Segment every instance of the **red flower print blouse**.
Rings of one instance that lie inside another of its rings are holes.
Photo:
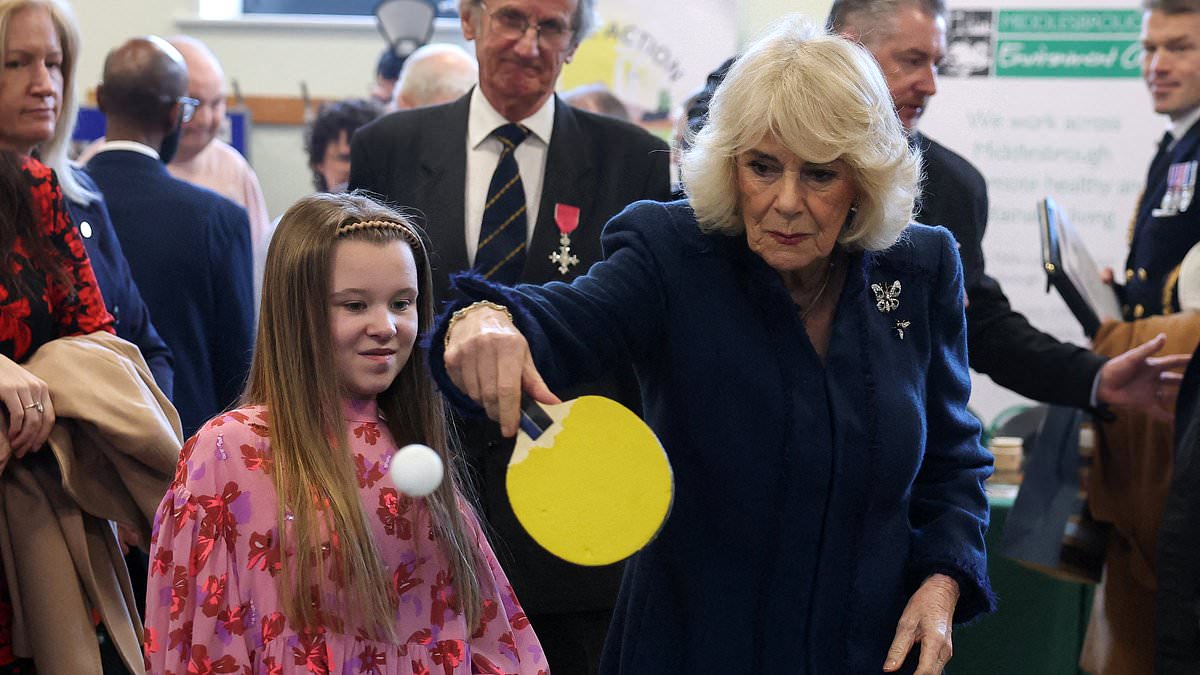
[[[406,496],[393,485],[387,469],[397,446],[378,417],[374,401],[345,405],[351,453],[358,479],[360,497],[384,562],[390,567],[400,601],[396,619],[400,645],[370,640],[359,626],[342,626],[335,595],[324,590],[313,597],[332,619],[318,630],[294,630],[282,613],[275,578],[289,556],[281,554],[276,529],[277,498],[270,479],[271,459],[267,412],[261,407],[242,408],[213,419],[184,445],[174,482],[157,511],[152,539],[144,652],[149,673],[168,675],[223,673],[274,675],[366,673],[378,675],[548,674],[541,647],[472,512],[463,513],[487,564],[480,572],[484,600],[482,625],[473,634],[454,606],[455,590],[448,563],[432,534],[429,513],[423,499]]]
[[[57,178],[53,171],[32,157],[22,160],[22,171],[31,185],[33,210],[39,236],[46,239],[74,284],[73,288],[64,288],[49,271],[40,269],[30,260],[26,242],[19,238],[14,245],[11,273],[19,277],[27,292],[10,282],[0,282],[0,353],[18,362],[23,361],[44,343],[59,337],[85,334],[101,330],[113,332],[111,315],[107,312],[83,244],[69,216]]]

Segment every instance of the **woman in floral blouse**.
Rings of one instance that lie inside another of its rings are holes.
[[[547,673],[538,642],[461,493],[454,470],[435,492],[422,499],[402,494],[391,481],[387,467],[396,448],[411,443],[429,444],[453,468],[441,401],[433,389],[416,337],[433,319],[428,257],[415,228],[402,216],[362,196],[321,194],[301,200],[283,216],[267,256],[259,332],[243,407],[213,419],[184,445],[175,479],[157,514],[151,552],[145,654],[150,673],[446,673]]]
[[[68,215],[56,174],[37,160],[0,149],[0,271],[0,410],[4,411],[0,431],[6,437],[0,444],[0,472],[12,461],[43,447],[55,421],[52,393],[44,381],[29,373],[20,365],[42,345],[58,337],[113,330],[84,247]],[[17,658],[12,651],[12,608],[7,576],[0,570],[0,674],[32,672],[32,661]]]

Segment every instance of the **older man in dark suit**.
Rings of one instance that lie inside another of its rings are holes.
[[[475,42],[480,85],[464,97],[446,105],[394,113],[358,131],[352,143],[350,187],[371,190],[400,205],[418,209],[433,246],[435,292],[441,300],[449,297],[449,275],[468,269],[503,283],[570,281],[602,257],[598,234],[607,220],[635,200],[669,198],[668,150],[664,142],[631,124],[570,108],[553,93],[559,73],[594,24],[592,0],[471,0],[459,0],[463,37]],[[513,445],[492,422],[467,421],[463,444],[473,468],[480,474],[483,513],[498,536],[496,550],[545,648],[551,665],[557,673],[594,673],[621,573],[617,567],[590,569],[570,565],[541,550],[518,525],[505,496],[504,471]],[[638,394],[631,371],[567,394],[604,393],[636,406]]]
[[[237,398],[248,368],[253,332],[252,267],[247,212],[222,196],[172,177],[164,167],[178,141],[180,124],[196,101],[186,99],[187,72],[181,55],[160,37],[131,39],[108,54],[97,98],[108,122],[107,141],[87,165],[88,171],[105,196],[113,224],[135,280],[154,319],[155,325],[175,356],[174,403],[179,411],[186,436]]]

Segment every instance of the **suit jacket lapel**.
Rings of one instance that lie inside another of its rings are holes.
[[[416,196],[416,203],[436,205],[437,211],[425,212],[428,233],[434,253],[434,281],[438,299],[448,299],[449,275],[470,268],[465,239],[465,228],[466,140],[470,97],[469,93],[452,104],[446,112],[446,119],[436,127],[441,131],[426,135],[420,155],[421,168],[412,194]]]
[[[1189,161],[1197,156],[1197,146],[1200,146],[1200,122],[1197,122],[1190,128],[1171,151],[1171,162]]]
[[[537,221],[529,248],[522,280],[529,283],[539,283],[564,278],[548,257],[558,248],[560,234],[555,221],[554,213],[556,203],[579,207],[579,225],[571,237],[598,239],[604,221],[598,222],[593,213],[593,192],[588,189],[595,163],[590,144],[580,127],[573,109],[556,96],[554,127],[548,153]],[[586,270],[592,261],[581,261],[568,276],[572,277]]]

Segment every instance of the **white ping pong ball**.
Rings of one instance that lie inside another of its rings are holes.
[[[392,458],[389,469],[391,479],[398,489],[409,496],[424,497],[436,490],[443,480],[444,474],[444,465],[439,455],[431,448],[422,444],[410,444],[397,451]]]

